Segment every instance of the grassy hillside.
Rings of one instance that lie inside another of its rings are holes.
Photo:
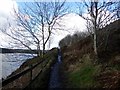
[[[118,20],[110,24],[104,28],[98,31],[98,52],[99,58],[96,64],[93,51],[93,42],[90,36],[88,36],[82,39],[81,40],[70,45],[61,47],[62,51],[63,65],[63,67],[61,67],[61,71],[63,71],[63,78],[65,79],[64,83],[64,87],[71,88],[120,88],[120,25],[120,20]]]

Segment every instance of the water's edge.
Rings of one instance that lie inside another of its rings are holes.
[[[3,63],[1,65],[0,63],[0,67],[2,67],[2,74],[1,72],[2,77],[0,78],[6,79],[9,75],[13,74],[11,73],[13,72],[17,69],[27,60],[34,57],[32,56],[34,55],[29,54],[19,53],[9,53],[5,54],[0,54],[1,58],[2,57],[0,61]]]

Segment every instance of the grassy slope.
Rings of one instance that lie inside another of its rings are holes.
[[[95,59],[94,61],[93,46],[92,41],[89,36],[83,40],[79,41],[81,42],[76,42],[76,43],[70,46],[64,47],[62,47],[63,61],[63,68],[61,68],[62,72],[64,69],[64,74],[63,76],[65,80],[64,83],[65,87],[70,88],[99,88],[97,87],[106,88],[116,88],[120,87],[120,49],[120,20],[113,23],[112,23],[106,27],[98,33],[100,37],[98,38],[99,40],[99,45],[102,41],[103,42],[99,48],[99,63],[97,64],[94,63]],[[103,30],[110,30],[110,34],[108,42],[107,48],[106,50],[104,49],[105,45],[105,34]]]

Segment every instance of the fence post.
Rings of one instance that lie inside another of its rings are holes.
[[[32,69],[30,71],[30,83],[32,80]],[[31,66],[30,64],[30,68],[32,68],[32,64]]]

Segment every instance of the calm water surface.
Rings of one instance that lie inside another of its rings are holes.
[[[2,68],[2,73],[1,71],[2,75],[2,76],[0,77],[5,78],[18,68],[22,65],[22,63],[26,61],[27,59],[32,58],[35,56],[36,56],[36,54],[32,54],[18,53],[9,53],[5,54],[0,54],[0,63],[3,63],[1,64],[0,64],[0,68]]]

